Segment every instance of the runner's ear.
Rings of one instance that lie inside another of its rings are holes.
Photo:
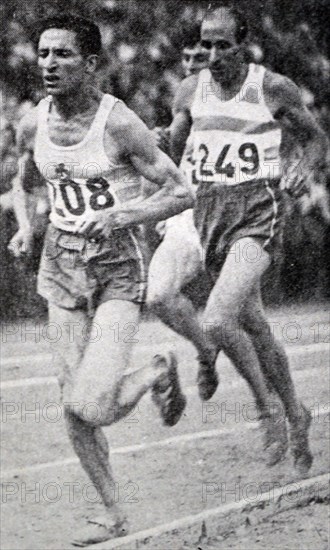
[[[86,70],[87,74],[93,74],[97,68],[99,56],[94,54],[90,54],[92,55],[88,55],[86,59]]]

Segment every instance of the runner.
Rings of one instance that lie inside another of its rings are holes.
[[[218,379],[214,366],[217,354],[213,346],[210,346],[204,336],[197,318],[197,313],[192,302],[182,291],[185,286],[203,273],[202,250],[199,237],[193,222],[193,210],[190,209],[166,221],[164,237],[154,254],[150,263],[147,302],[152,311],[168,326],[192,342],[198,350],[199,357],[198,385],[200,396],[204,401],[210,399],[217,389]],[[200,45],[200,24],[197,23],[190,28],[184,29],[182,33],[182,64],[183,72],[186,77],[198,74],[200,70],[208,66],[209,52]],[[192,140],[188,139],[180,168],[184,173],[194,195],[197,181],[192,180],[193,167],[192,162]],[[166,129],[156,129],[159,145],[165,147],[172,127]]]
[[[16,256],[30,252],[32,239],[31,223],[27,213],[24,173],[33,162],[47,181],[51,203],[50,221],[39,271],[38,292],[49,301],[49,324],[60,327],[62,337],[54,346],[54,355],[60,372],[59,377],[69,437],[83,467],[99,492],[105,506],[105,516],[90,522],[86,532],[75,537],[74,545],[83,546],[125,534],[127,530],[126,521],[115,501],[115,486],[109,462],[107,441],[101,429],[126,416],[150,387],[165,424],[174,425],[179,419],[186,403],[177,376],[175,357],[156,356],[150,365],[130,373],[126,371],[139,321],[140,307],[145,299],[147,276],[147,250],[141,237],[139,224],[164,219],[192,206],[192,199],[179,171],[168,157],[157,149],[154,138],[137,116],[120,101],[108,94],[103,94],[92,85],[101,46],[100,30],[93,22],[69,15],[64,15],[41,22],[38,28],[38,61],[49,96],[23,118],[18,131],[19,175],[14,183],[15,207],[19,228],[11,243],[11,248]],[[160,187],[153,196],[142,201],[140,175]],[[92,329],[92,337],[88,335],[87,327]]]
[[[175,116],[172,126],[172,157],[178,163],[184,151],[186,141],[193,127],[195,176],[199,183],[194,211],[194,217],[204,250],[206,270],[211,274],[214,284],[203,317],[203,326],[207,327],[211,344],[220,346],[252,388],[265,430],[265,446],[268,464],[272,465],[283,459],[287,451],[288,441],[285,419],[280,413],[269,414],[274,392],[281,398],[290,426],[290,443],[296,469],[305,475],[313,461],[308,442],[308,431],[311,420],[310,414],[297,399],[285,352],[272,336],[263,311],[260,292],[260,279],[280,249],[284,210],[284,189],[297,196],[308,187],[308,180],[317,174],[317,167],[325,153],[325,144],[322,132],[303,105],[297,87],[287,78],[245,61],[245,42],[248,30],[244,16],[232,7],[218,5],[208,9],[202,24],[201,45],[210,51],[210,65],[197,76],[191,76],[183,82],[176,98],[174,109]],[[297,170],[290,162],[295,152],[295,143],[305,151]],[[285,166],[292,168],[283,172]]]

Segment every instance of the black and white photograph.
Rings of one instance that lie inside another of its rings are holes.
[[[0,209],[1,236],[0,303],[1,348],[1,550],[137,550],[330,550],[330,59],[330,2],[324,0],[1,0]]]

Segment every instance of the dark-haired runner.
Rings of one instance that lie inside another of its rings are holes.
[[[198,385],[200,397],[204,400],[210,399],[217,389],[218,379],[214,366],[217,354],[213,346],[208,343],[204,335],[196,315],[196,311],[193,303],[183,292],[185,286],[198,278],[203,285],[203,272],[202,249],[197,231],[194,225],[192,209],[188,209],[180,214],[171,218],[166,221],[164,237],[154,254],[150,263],[147,299],[148,305],[165,324],[193,343],[198,352],[199,367],[198,376]],[[200,71],[208,66],[209,52],[200,44],[200,23],[182,28],[179,42],[182,48],[182,67],[184,76],[198,75]],[[180,167],[184,173],[191,190],[195,194],[197,181],[193,176],[192,154],[193,150],[192,135],[187,141]],[[171,127],[163,131],[170,135]]]
[[[289,420],[291,450],[296,468],[304,475],[313,463],[308,443],[308,429],[311,421],[310,414],[298,401],[290,374],[287,357],[282,347],[273,338],[264,315],[260,293],[260,279],[280,249],[284,211],[284,188],[293,194],[300,194],[308,184],[308,179],[316,175],[326,148],[324,136],[303,104],[297,87],[287,78],[245,61],[245,43],[248,29],[243,15],[232,7],[218,5],[208,10],[202,24],[201,45],[210,51],[210,67],[184,80],[176,98],[174,109],[175,114],[171,129],[172,145],[172,157],[179,164],[189,133],[193,132],[195,176],[198,182],[194,217],[204,251],[205,267],[215,282],[202,319],[211,344],[222,348],[253,391],[265,431],[265,445],[269,465],[275,464],[284,458],[288,447],[288,439],[285,417]],[[297,171],[293,165],[283,174],[283,165],[288,167],[294,152],[294,142],[303,148],[304,156]],[[283,403],[284,415],[280,410],[271,412],[271,403],[279,397]]]
[[[139,320],[140,307],[145,299],[147,280],[148,256],[139,225],[145,222],[156,222],[192,206],[192,200],[179,171],[168,157],[157,149],[153,136],[135,114],[113,96],[102,93],[92,85],[101,44],[100,31],[94,23],[65,14],[39,25],[38,59],[48,96],[22,120],[18,132],[18,144],[20,156],[18,176],[14,183],[15,207],[19,228],[11,243],[11,249],[17,256],[30,251],[32,239],[31,224],[27,214],[24,175],[29,163],[35,164],[47,182],[51,203],[50,221],[39,271],[38,292],[48,300],[50,324],[61,328],[61,338],[54,345],[54,355],[60,372],[59,376],[69,437],[82,465],[100,494],[105,506],[105,516],[90,522],[86,532],[78,535],[73,543],[81,547],[127,533],[125,520],[115,501],[115,486],[109,462],[107,441],[101,429],[126,416],[135,406],[141,397],[151,388],[165,424],[172,425],[178,421],[186,404],[177,379],[175,357],[156,356],[150,365],[130,373],[126,372]],[[160,186],[153,196],[142,200],[140,175]],[[89,338],[88,328],[92,320],[93,333]]]

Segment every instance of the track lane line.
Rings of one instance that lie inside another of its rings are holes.
[[[0,389],[3,390],[7,389],[46,384],[49,385],[57,383],[57,378],[54,376],[46,377],[33,377],[23,378],[16,380],[7,380],[0,383]],[[313,353],[320,353],[324,351],[328,351],[330,355],[330,344],[326,343],[320,343],[316,344],[311,344],[304,346],[297,346],[297,348],[285,348],[289,356],[296,356]],[[20,360],[25,361],[27,360],[26,356],[19,356]],[[1,362],[1,366],[3,367],[7,366],[6,360]],[[150,346],[145,346],[143,347],[150,350]],[[14,364],[18,363],[16,358],[13,363]],[[45,358],[47,357],[45,354]]]
[[[247,429],[250,430],[259,428],[259,421],[247,423],[242,427],[224,428],[218,429],[206,430],[198,432],[191,432],[159,440],[142,443],[129,446],[115,447],[110,451],[110,457],[116,455],[124,455],[132,453],[140,452],[151,449],[157,449],[174,445],[179,445],[198,440],[215,438],[230,434],[243,432]],[[75,457],[33,465],[22,468],[15,468],[0,472],[0,479],[16,477],[45,469],[55,468],[79,464],[79,459]],[[328,415],[330,411],[330,404],[319,404],[322,409],[321,417]]]
[[[172,533],[178,536],[178,531],[198,524],[200,526],[202,523],[217,517],[227,517],[232,513],[236,513],[236,515],[246,509],[251,513],[252,510],[268,504],[278,505],[284,496],[292,496],[301,492],[309,490],[307,499],[311,497],[311,489],[315,488],[313,494],[318,494],[321,489],[326,490],[330,480],[330,474],[328,473],[306,479],[295,481],[272,490],[271,502],[270,500],[270,491],[261,493],[255,503],[249,502],[245,499],[208,509],[201,512],[183,517],[168,523],[163,524],[131,534],[127,536],[110,540],[104,543],[95,544],[86,548],[93,550],[110,550],[123,547],[131,544],[130,548],[138,548],[139,542],[148,544],[154,539],[160,536]],[[242,521],[240,517],[239,521]]]

